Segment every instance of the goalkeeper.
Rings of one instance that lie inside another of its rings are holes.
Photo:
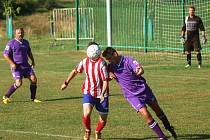
[[[184,24],[182,28],[181,37],[181,41],[184,45],[184,53],[186,54],[187,58],[187,64],[185,67],[187,68],[191,66],[191,52],[194,51],[196,52],[197,56],[198,64],[198,68],[200,68],[202,63],[201,48],[199,33],[199,29],[201,30],[202,34],[202,41],[204,45],[207,41],[205,33],[205,29],[202,21],[200,17],[195,15],[195,8],[194,6],[190,6],[189,9],[189,16],[186,17]],[[186,39],[185,36],[185,32],[186,34]]]

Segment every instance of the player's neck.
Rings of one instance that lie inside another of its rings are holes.
[[[15,38],[15,40],[21,43],[23,42],[23,39],[19,39]]]
[[[190,19],[191,18],[195,17],[195,15],[189,15]]]

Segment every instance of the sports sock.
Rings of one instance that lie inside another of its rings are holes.
[[[197,56],[198,64],[201,65],[202,63],[202,58],[201,53],[198,53]]]
[[[191,53],[189,54],[187,54],[187,62],[190,66],[191,64]]]
[[[103,129],[106,124],[106,122],[103,122],[99,121],[95,130],[97,133],[100,133],[102,129]]]
[[[31,84],[30,87],[31,97],[32,101],[34,98],[35,100],[36,94],[37,85],[35,84]]]
[[[162,131],[159,126],[155,121],[156,120],[152,120],[149,124],[148,122],[149,127],[156,133],[159,138],[164,138],[165,140],[166,137]]]
[[[90,130],[89,131],[91,130],[90,123],[90,117],[88,115],[87,117],[83,117],[83,123],[85,126],[86,130]]]
[[[158,117],[162,122],[165,128],[165,129],[170,130],[171,128],[170,122],[168,120],[165,114],[163,112],[160,116],[159,114]]]
[[[9,98],[16,90],[18,88],[15,83],[10,87],[10,88],[6,94],[5,96]]]

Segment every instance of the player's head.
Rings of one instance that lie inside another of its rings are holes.
[[[195,14],[195,8],[192,4],[189,8],[189,14],[190,16],[194,16]]]
[[[87,56],[92,60],[96,60],[100,57],[101,53],[101,49],[98,43],[94,42],[90,42],[88,45],[87,52]]]
[[[117,56],[119,56],[117,52],[114,48],[110,47],[107,47],[102,54],[103,57],[109,62],[116,64],[119,62],[119,57]]]
[[[22,28],[17,28],[15,31],[15,38],[20,41],[23,39],[24,35],[24,29]]]

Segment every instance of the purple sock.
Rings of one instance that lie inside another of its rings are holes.
[[[5,96],[9,98],[12,94],[16,91],[17,87],[15,84],[13,84],[8,91]]]
[[[37,86],[36,84],[32,84],[30,85],[31,99],[34,100],[36,96],[36,92]]]
[[[149,126],[158,136],[160,138],[166,139],[166,137],[162,131],[159,126],[155,121],[156,120],[154,120],[150,122],[149,125]]]

